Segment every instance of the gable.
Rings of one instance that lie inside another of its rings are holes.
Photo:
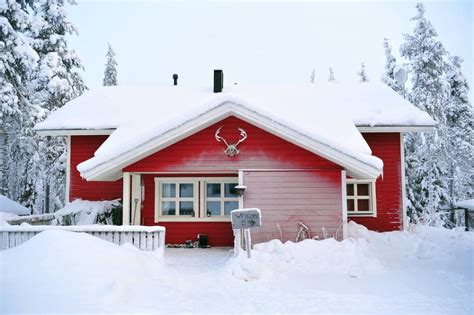
[[[235,172],[239,169],[342,169],[338,165],[326,159],[270,133],[256,126],[234,116],[230,116],[182,140],[148,156],[124,168],[123,171],[130,172],[203,172],[209,173],[216,172]],[[247,139],[238,145],[240,153],[232,158],[224,154],[225,144],[215,139],[215,131],[222,126],[220,136],[226,139],[228,143],[235,143],[239,138],[238,128],[244,129],[247,134]]]

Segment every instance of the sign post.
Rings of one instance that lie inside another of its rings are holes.
[[[253,228],[261,227],[261,214],[260,209],[254,208],[247,209],[238,209],[231,211],[231,217],[232,227],[234,231],[234,242],[236,253],[237,255],[240,248],[240,239],[241,235],[243,235],[248,258],[251,258],[251,238],[250,229]]]

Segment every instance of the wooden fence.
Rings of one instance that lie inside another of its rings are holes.
[[[3,225],[0,228],[0,250],[3,250],[18,246],[27,241],[39,233],[48,230],[62,230],[74,232],[83,232],[118,245],[129,243],[142,250],[151,251],[164,248],[165,234],[165,228],[160,226],[147,227],[143,226],[123,226],[101,225],[52,226],[27,226],[23,225],[19,226]]]

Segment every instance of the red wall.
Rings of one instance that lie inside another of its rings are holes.
[[[227,171],[234,172],[239,169],[271,168],[338,169],[342,169],[335,164],[312,153],[235,117],[229,117],[216,124],[201,131],[137,162],[125,168],[124,171],[131,172],[169,172],[205,172]],[[248,133],[248,138],[239,146],[240,154],[232,158],[223,154],[225,145],[216,141],[215,136],[216,129],[223,125],[221,135],[230,143],[239,140],[239,132],[236,128],[242,128]]]
[[[244,197],[244,206],[248,208],[253,207],[261,209],[262,213],[262,227],[252,231],[252,238],[254,242],[264,242],[273,239],[279,239],[295,241],[299,227],[297,223],[300,221],[309,227],[311,237],[318,235],[321,239],[325,237],[335,237],[342,240],[342,205],[341,170],[316,170],[314,171],[250,172],[244,172],[244,183],[247,187]]]
[[[235,117],[230,117],[205,129],[126,168],[125,171],[134,172],[186,172],[208,176],[209,172],[221,171],[237,176],[237,169],[304,169],[308,171],[279,173],[278,181],[272,173],[266,173],[269,178],[273,177],[275,181],[268,180],[267,188],[260,185],[257,180],[244,197],[245,207],[259,206],[262,211],[266,228],[264,234],[254,232],[256,240],[265,241],[275,230],[275,222],[271,218],[276,216],[284,230],[284,240],[296,238],[297,221],[302,220],[314,226],[315,230],[321,231],[321,225],[314,216],[305,220],[301,219],[303,214],[312,215],[325,210],[335,213],[326,212],[319,220],[330,220],[329,233],[333,233],[341,221],[341,168],[335,164]],[[233,239],[230,223],[226,222],[164,222],[159,224],[167,227],[166,243],[182,243],[189,238],[195,240],[198,233],[207,233],[213,246],[232,245]],[[142,215],[145,225],[154,225],[154,178],[158,175],[144,175],[146,196]],[[223,154],[225,146],[215,140],[215,130],[224,125],[221,134],[229,143],[239,139],[238,128],[243,128],[249,137],[239,146],[241,153],[232,159]],[[293,191],[301,187],[298,178],[309,185],[297,195],[283,194],[285,184],[292,185]],[[249,184],[253,184],[250,179],[263,175],[252,172],[245,175],[244,181],[246,184],[249,175]],[[324,204],[329,202],[334,204],[323,209],[314,203]],[[294,213],[283,216],[283,208]],[[285,183],[286,177],[292,177],[293,183]],[[297,202],[293,196],[304,197]],[[321,187],[322,183],[327,183],[330,187]],[[273,198],[279,198],[277,202],[269,200]],[[325,170],[318,173],[314,169]]]
[[[109,136],[71,136],[71,162],[70,191],[69,195],[71,201],[78,198],[86,200],[111,200],[119,198],[122,198],[122,181],[121,179],[114,182],[103,182],[93,181],[89,182],[82,178],[77,168],[77,165],[84,161],[93,157],[94,153],[107,138]]]
[[[363,135],[372,150],[373,154],[383,160],[384,164],[383,176],[379,177],[376,183],[376,187],[377,217],[348,217],[352,220],[363,225],[372,230],[379,231],[389,231],[401,229],[402,219],[402,197],[401,176],[400,133],[365,133]]]
[[[261,241],[280,237],[277,222],[281,227],[284,239],[295,240],[297,228],[296,222],[300,220],[309,225],[313,233],[320,235],[324,226],[329,236],[335,235],[340,221],[340,167],[314,154],[234,117],[230,117],[142,160],[127,167],[124,171],[135,172],[179,172],[200,173],[204,176],[210,176],[210,172],[226,172],[235,176],[238,169],[302,169],[308,171],[292,172],[246,172],[244,182],[249,187],[244,198],[244,206],[249,207],[260,207],[263,212],[263,226],[259,233],[254,233],[255,240]],[[399,133],[369,133],[364,135],[374,154],[384,160],[384,174],[376,182],[377,206],[377,217],[349,217],[353,220],[373,230],[384,231],[401,229],[401,204],[400,139]],[[104,200],[122,198],[122,181],[108,182],[88,182],[82,179],[76,168],[79,163],[92,157],[97,148],[104,142],[107,136],[71,136],[71,166],[70,199]],[[181,243],[188,239],[196,239],[197,233],[207,233],[212,246],[232,245],[232,233],[229,222],[165,222],[160,224],[167,227],[167,243]],[[224,144],[217,142],[214,137],[215,129],[224,125],[221,134],[229,142],[234,142],[240,137],[237,128],[245,128],[249,137],[239,146],[240,154],[232,159],[223,154]],[[154,175],[144,175],[146,191],[143,214],[144,225],[154,225]]]

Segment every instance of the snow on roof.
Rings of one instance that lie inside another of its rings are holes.
[[[470,210],[474,210],[474,199],[470,199],[468,200],[460,201],[455,204],[456,207],[461,208],[467,209]]]
[[[359,160],[381,171],[383,166],[381,160],[371,155],[371,150],[357,129],[356,125],[373,126],[431,126],[435,124],[428,114],[419,110],[382,83],[327,83],[301,86],[264,86],[256,87],[234,86],[221,93],[214,93],[209,90],[174,86],[150,88],[120,87],[102,87],[85,93],[51,114],[46,120],[36,126],[35,130],[116,129],[95,153],[94,157],[78,166],[81,173],[90,170],[180,126],[189,121],[226,103],[233,103],[236,107],[253,112],[277,124],[298,132],[301,136],[316,141]]]
[[[29,209],[18,203],[2,195],[0,195],[0,212],[9,213],[19,215],[28,215],[32,212]]]

